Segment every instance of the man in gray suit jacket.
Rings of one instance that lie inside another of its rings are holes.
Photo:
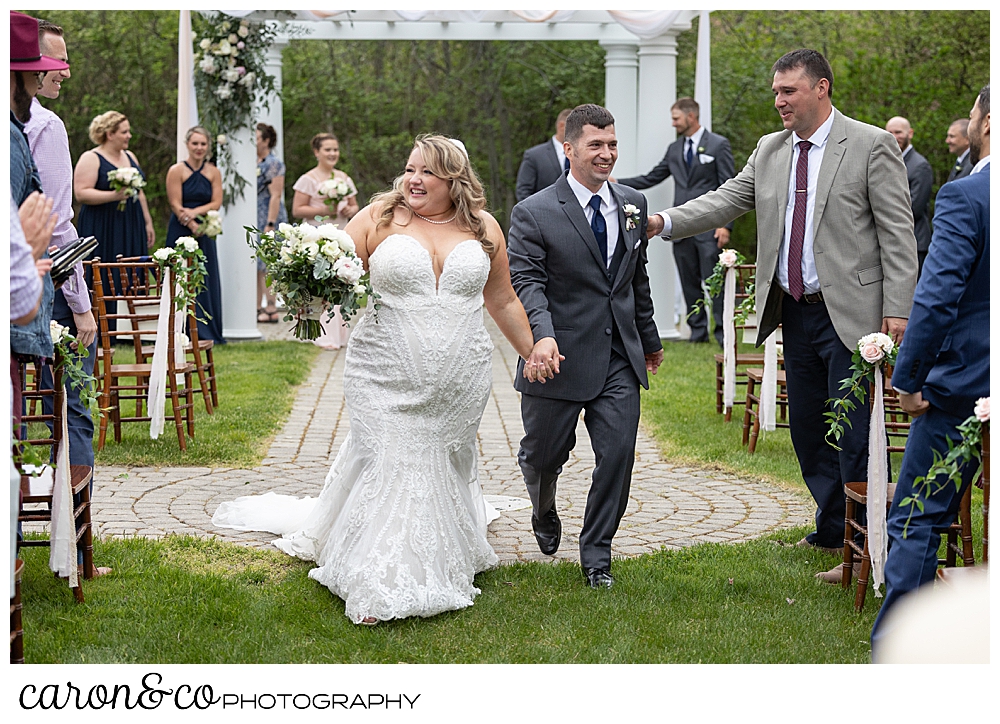
[[[868,411],[861,405],[852,413],[838,452],[826,442],[828,399],[843,395],[839,381],[849,377],[853,351],[862,335],[881,330],[901,342],[911,304],[917,275],[916,246],[904,164],[897,144],[887,132],[844,116],[832,106],[833,73],[827,60],[817,51],[803,49],[786,54],[775,63],[772,90],[785,130],[762,137],[743,170],[716,191],[651,217],[649,233],[687,236],[717,227],[755,208],[758,237],[756,288],[759,346],[778,325],[782,324],[791,437],[804,479],[817,504],[816,529],[799,543],[837,553],[843,548],[845,500],[843,483],[867,479]],[[819,575],[839,582],[840,568]]]
[[[586,505],[580,540],[580,562],[590,587],[611,587],[611,543],[627,504],[640,410],[639,386],[648,387],[647,371],[655,373],[664,356],[654,319],[647,272],[646,202],[641,193],[608,181],[618,154],[612,115],[604,107],[588,104],[574,108],[567,121],[564,149],[571,164],[570,174],[512,208],[508,246],[511,280],[531,323],[536,346],[526,362],[520,360],[514,386],[520,393],[524,435],[517,455],[532,505],[532,527],[541,552],[552,556],[558,549],[562,530],[555,503],[557,478],[575,443],[575,429],[583,409],[597,463]]]
[[[563,147],[566,121],[572,109],[563,109],[557,117],[555,135],[543,143],[531,147],[524,152],[522,162],[519,168],[516,183],[516,197],[519,202],[549,186],[566,173],[568,164]]]
[[[646,175],[619,179],[618,183],[637,189],[644,189],[654,186],[669,177],[674,179],[674,205],[680,205],[717,188],[734,176],[735,168],[729,141],[723,136],[710,132],[699,124],[700,106],[693,98],[680,98],[671,107],[672,124],[680,136],[668,148],[661,162]],[[703,308],[694,305],[705,296],[701,283],[711,275],[718,260],[719,252],[729,241],[732,224],[684,239],[672,239],[673,253],[689,314],[687,322],[691,330],[690,342],[708,342],[708,319]],[[722,346],[724,333],[721,293],[712,302],[716,341]]]
[[[972,165],[969,151],[970,145],[968,135],[969,119],[961,118],[952,122],[948,129],[945,141],[949,148],[949,152],[957,156],[956,162],[951,169],[946,183],[971,175]]]
[[[912,212],[914,220],[914,233],[917,245],[918,273],[922,268],[931,240],[931,230],[929,216],[929,208],[933,178],[933,171],[928,161],[914,149],[911,142],[914,132],[907,119],[899,116],[890,119],[885,127],[895,138],[900,148],[906,168]]]

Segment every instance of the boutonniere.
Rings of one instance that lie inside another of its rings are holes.
[[[960,171],[962,167],[962,165],[959,161],[958,163],[956,163],[954,168],[956,172],[957,171]]]
[[[639,209],[635,206],[631,204],[627,204],[623,206],[623,211],[626,217],[626,225],[625,230],[629,231],[636,228],[641,220],[641,214]]]
[[[705,147],[703,146],[699,146],[698,151],[698,153],[704,153],[705,151]]]

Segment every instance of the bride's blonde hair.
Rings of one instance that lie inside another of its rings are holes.
[[[456,210],[458,227],[471,231],[487,253],[492,256],[495,251],[495,244],[488,239],[486,225],[477,213],[487,206],[482,184],[472,167],[465,151],[458,143],[440,134],[421,134],[415,139],[414,148],[420,150],[425,165],[435,176],[450,182],[450,198]],[[393,181],[393,189],[373,196],[371,203],[382,203],[382,209],[376,228],[383,228],[392,222],[396,207],[403,207],[412,214],[403,194],[403,174]]]

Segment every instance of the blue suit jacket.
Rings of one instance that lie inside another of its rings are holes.
[[[936,198],[932,242],[914,296],[914,302],[893,375],[893,387],[910,392],[922,391],[923,397],[936,407],[964,417],[972,414],[976,399],[990,395],[989,379],[990,263],[989,253],[990,169],[988,164],[981,172],[943,185]]]

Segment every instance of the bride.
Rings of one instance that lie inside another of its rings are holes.
[[[351,429],[333,464],[319,498],[302,500],[270,493],[221,504],[212,523],[245,530],[266,530],[284,535],[273,543],[283,551],[318,564],[309,575],[346,601],[345,613],[353,622],[370,625],[395,618],[426,616],[470,606],[479,591],[472,583],[475,574],[499,562],[486,537],[487,509],[477,477],[476,433],[490,392],[492,343],[483,323],[483,304],[518,353],[528,360],[534,343],[527,317],[511,285],[504,238],[497,221],[486,211],[483,190],[461,142],[438,135],[418,136],[403,173],[388,191],[377,196],[346,227],[380,297],[377,317],[370,310],[354,328],[346,350],[344,388]],[[529,378],[542,382],[558,370],[533,364]]]

